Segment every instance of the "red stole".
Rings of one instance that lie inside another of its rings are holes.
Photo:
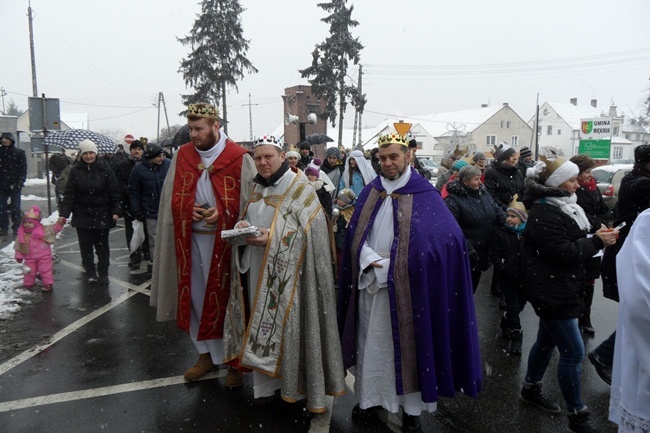
[[[231,140],[227,138],[225,148],[210,167],[204,167],[200,156],[192,143],[181,146],[178,151],[171,204],[174,227],[178,282],[177,326],[189,333],[191,300],[192,238],[192,214],[198,180],[204,169],[208,169],[216,201],[216,205],[219,216],[216,224],[217,228],[214,238],[213,259],[211,263],[199,327],[198,340],[215,339],[222,338],[225,313],[229,296],[231,247],[227,242],[221,240],[220,231],[233,228],[238,218],[240,198],[240,187],[243,156],[247,151]]]

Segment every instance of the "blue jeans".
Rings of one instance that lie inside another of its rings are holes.
[[[21,189],[17,188],[18,189],[0,190],[0,228],[7,233],[9,226],[9,215],[7,214],[8,208],[11,215],[13,233],[16,233],[21,224]],[[12,201],[8,206],[7,202],[10,200]]]
[[[531,349],[529,356],[525,380],[530,383],[536,383],[541,381],[547,368],[556,346],[557,346],[560,354],[557,373],[559,384],[569,412],[580,410],[585,406],[581,398],[580,390],[581,364],[585,354],[584,344],[580,332],[577,319],[546,319],[540,318],[537,339]]]

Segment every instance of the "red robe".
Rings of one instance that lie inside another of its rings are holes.
[[[191,311],[192,217],[195,195],[198,181],[204,169],[209,170],[217,207],[218,216],[213,255],[213,259],[211,263],[200,322],[197,340],[218,339],[223,338],[223,324],[230,291],[230,274],[231,246],[220,238],[220,231],[233,228],[238,219],[241,187],[241,177],[243,158],[248,151],[227,138],[225,148],[209,168],[204,167],[200,156],[192,143],[179,147],[171,202],[175,239],[175,251],[177,260],[178,288],[178,306],[176,319],[178,327],[189,333]]]

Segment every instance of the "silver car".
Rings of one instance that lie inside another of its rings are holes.
[[[424,158],[419,158],[419,161],[425,171],[425,177],[430,180],[437,177],[438,173],[439,163],[430,159]]]
[[[618,192],[622,178],[633,169],[633,164],[614,164],[612,165],[606,165],[597,167],[592,170],[592,174],[596,181],[597,185],[606,204],[612,212],[618,200]]]

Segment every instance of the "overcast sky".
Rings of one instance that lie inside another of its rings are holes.
[[[354,2],[353,17],[361,23],[353,32],[365,47],[360,56],[364,69],[363,85],[368,101],[362,124],[371,128],[387,117],[410,117],[479,107],[484,103],[497,106],[507,101],[526,121],[534,114],[536,94],[540,93],[540,104],[545,101],[564,102],[576,96],[581,104],[597,98],[601,107],[613,102],[639,110],[650,86],[650,1],[646,0],[552,0],[540,1],[500,0],[489,2],[482,0],[408,0],[404,1],[368,0]],[[158,92],[164,92],[170,124],[185,123],[177,114],[183,109],[179,95],[188,92],[178,71],[179,62],[189,51],[175,39],[188,34],[201,7],[196,0],[32,0],[38,92],[61,100],[61,112],[88,112],[90,129],[155,138],[158,118],[156,104]],[[247,56],[260,72],[246,77],[229,96],[229,135],[236,140],[249,139],[248,93],[252,97],[253,135],[273,131],[283,120],[281,95],[286,87],[307,83],[297,71],[310,65],[312,48],[326,38],[329,27],[320,20],[326,13],[309,0],[242,0],[244,36],[251,41]],[[0,0],[2,23],[0,86],[6,90],[5,103],[11,98],[24,110],[32,90],[27,11],[28,0]],[[352,125],[354,110],[349,108],[344,125]],[[348,73],[356,80],[358,68],[352,67]]]

